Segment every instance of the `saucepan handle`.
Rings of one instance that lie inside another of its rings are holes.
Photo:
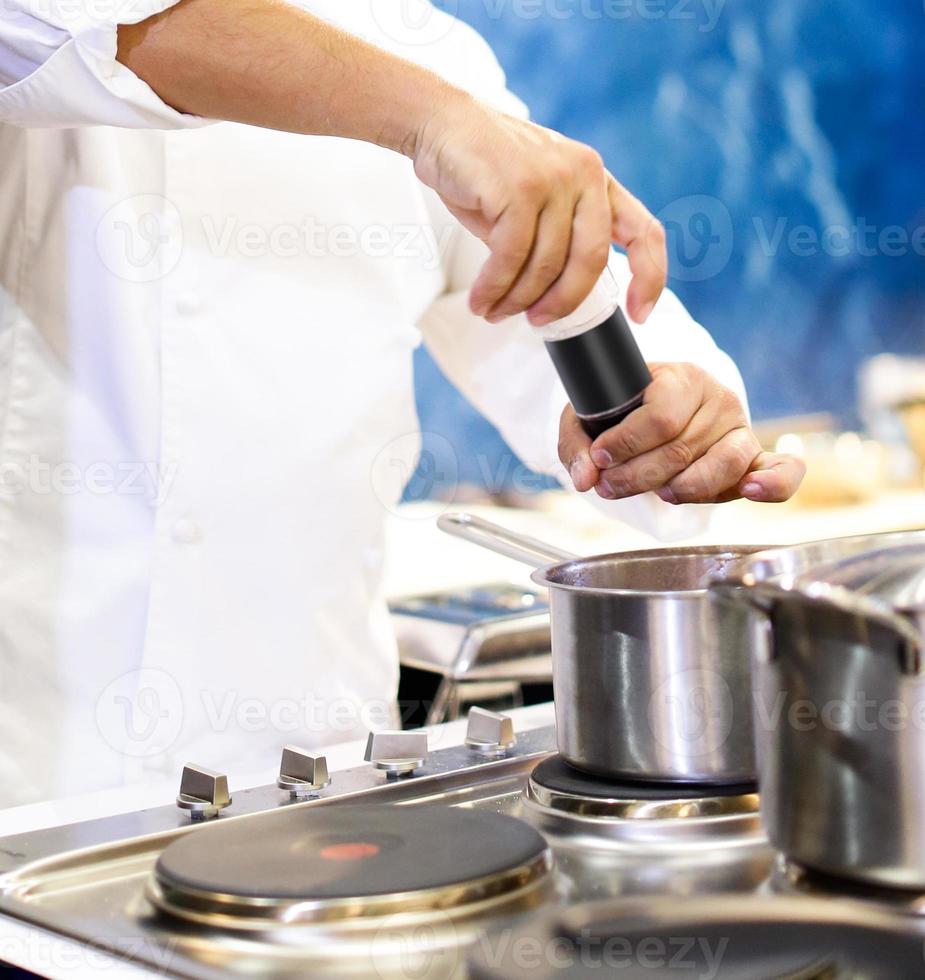
[[[446,533],[523,563],[535,569],[554,563],[576,560],[578,556],[526,535],[520,534],[473,515],[462,513],[450,513],[439,516],[437,523],[439,528]]]

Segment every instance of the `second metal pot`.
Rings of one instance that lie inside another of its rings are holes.
[[[748,602],[765,614],[767,642],[759,647],[755,664],[756,724],[763,817],[771,843],[799,868],[891,888],[925,890],[925,531],[837,539],[782,549],[745,560],[739,576],[730,575],[716,588],[736,602]]]
[[[575,767],[607,778],[714,784],[753,783],[755,771],[749,650],[755,619],[748,609],[715,601],[706,588],[746,554],[763,549],[711,547],[657,549],[580,558],[469,515],[453,514],[439,518],[440,529],[533,566],[533,581],[549,590],[554,690],[558,747],[562,756]]]

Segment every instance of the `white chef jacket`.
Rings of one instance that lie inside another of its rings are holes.
[[[493,327],[469,314],[465,296],[486,253],[415,178],[408,160],[368,144],[332,138],[310,138],[181,116],[115,58],[117,24],[141,20],[175,1],[6,0],[0,29],[0,805],[176,774],[187,760],[232,772],[272,766],[282,743],[319,746],[391,723],[399,667],[383,590],[383,526],[419,451],[419,427],[413,399],[412,353],[423,338],[450,379],[496,424],[525,462],[555,471],[555,428],[565,397],[540,344],[523,318]],[[383,3],[318,1],[307,8],[437,71],[510,112],[522,113],[488,47],[472,30],[420,3],[424,19],[382,22]],[[672,295],[666,294],[637,337],[648,359],[695,361],[741,392],[739,372]],[[700,521],[649,496],[608,506],[630,520]],[[626,264],[615,257],[616,276],[626,284]]]

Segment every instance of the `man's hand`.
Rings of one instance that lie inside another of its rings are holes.
[[[118,58],[170,105],[183,112],[293,132],[367,140],[412,157],[418,176],[438,193],[464,226],[487,243],[492,253],[471,292],[472,310],[495,320],[527,310],[536,325],[566,316],[586,297],[605,266],[612,241],[626,249],[633,277],[627,296],[628,312],[639,323],[646,319],[665,284],[667,262],[663,227],[606,170],[594,150],[539,126],[503,114],[424,69],[334,27],[295,5],[271,0],[184,0],[142,22],[119,27]]]
[[[704,503],[723,502],[743,497],[760,502],[779,502],[789,499],[800,486],[806,467],[797,457],[763,452],[747,421],[739,398],[700,367],[686,363],[649,365],[654,379],[645,392],[643,405],[619,424],[592,441],[584,432],[571,406],[567,406],[560,421],[559,457],[570,473],[577,491],[593,489],[604,499],[618,499],[653,490],[668,503]]]
[[[539,326],[568,315],[584,300],[606,266],[612,241],[626,250],[633,277],[627,293],[627,310],[636,322],[645,322],[666,283],[667,258],[664,231],[657,219],[606,171],[599,155],[591,148],[545,128],[506,115],[468,97],[446,91],[444,105],[429,118],[407,151],[414,158],[416,174],[437,192],[460,223],[490,246],[491,255],[470,292],[471,310],[493,322],[526,310],[532,323]]]

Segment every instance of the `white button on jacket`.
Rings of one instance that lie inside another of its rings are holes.
[[[11,804],[176,773],[187,760],[231,771],[271,767],[284,742],[319,745],[390,723],[398,666],[381,583],[384,521],[414,463],[419,434],[412,389],[412,351],[423,339],[452,380],[501,430],[525,462],[554,471],[556,422],[565,400],[543,349],[524,320],[491,327],[468,314],[465,294],[484,258],[483,247],[460,229],[399,156],[360,142],[296,136],[181,116],[162,103],[143,82],[115,61],[117,21],[138,21],[170,5],[171,0],[103,4],[6,0],[0,29],[0,804]],[[487,47],[471,30],[434,11],[426,45],[388,35],[370,3],[307,2],[306,7],[439,72],[512,112],[523,112]],[[649,360],[693,360],[739,391],[739,373],[670,294],[637,336]],[[619,517],[663,523],[702,519],[652,498],[608,506]],[[616,276],[626,284],[625,262],[615,257]]]

